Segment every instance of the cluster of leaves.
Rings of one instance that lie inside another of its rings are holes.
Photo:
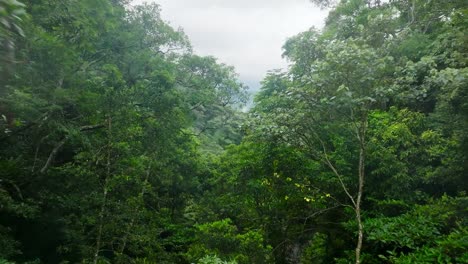
[[[376,218],[370,218],[366,223],[368,230],[368,239],[372,248],[387,252],[378,256],[381,258],[396,263],[413,263],[419,261],[422,263],[463,263],[467,261],[468,256],[465,249],[468,246],[466,225],[467,219],[467,197],[461,197],[451,198],[445,195],[441,199],[430,201],[424,205],[415,205],[407,212],[398,216],[388,217],[384,216]]]

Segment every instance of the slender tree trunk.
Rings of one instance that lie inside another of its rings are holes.
[[[98,227],[96,241],[96,245],[93,258],[93,264],[97,264],[98,259],[100,250],[102,245],[102,238],[104,219],[105,212],[107,204],[108,194],[108,184],[111,174],[111,151],[112,153],[111,146],[112,140],[111,136],[112,124],[112,120],[109,115],[108,120],[108,142],[107,151],[106,172],[104,181],[102,199],[101,206],[98,218]]]
[[[99,218],[98,222],[99,224],[97,233],[96,244],[93,260],[93,264],[96,264],[98,260],[100,250],[102,242],[103,221],[104,219],[105,209],[107,204],[108,188],[108,178],[106,177],[104,184],[102,202],[99,214]]]
[[[356,218],[358,225],[358,239],[356,249],[356,264],[360,264],[361,263],[360,258],[362,248],[363,236],[363,227],[361,213],[361,205],[364,183],[364,179],[365,173],[364,169],[365,155],[365,151],[362,147],[360,150],[359,163],[359,182],[358,195],[356,201],[356,205],[355,210]]]
[[[358,239],[355,252],[356,258],[356,264],[361,264],[361,255],[363,239],[363,234],[364,230],[362,220],[362,214],[361,209],[362,197],[364,188],[365,176],[365,168],[366,148],[365,139],[367,127],[367,115],[364,116],[361,126],[358,132],[358,137],[360,149],[359,154],[359,165],[358,172],[359,176],[358,191],[355,207],[356,220],[358,225]]]
[[[125,250],[128,239],[129,234],[134,225],[136,220],[136,216],[139,212],[140,206],[136,206],[133,211],[132,218],[130,222],[122,240],[122,243],[120,247],[118,252],[119,254],[123,254],[124,250]],[[139,196],[143,203],[143,197],[146,192],[146,186],[148,182],[150,174],[151,168],[151,166],[149,166],[146,173],[142,188]]]
[[[415,0],[412,0],[412,3],[410,7],[410,24],[414,23],[415,21],[415,7],[416,5]]]

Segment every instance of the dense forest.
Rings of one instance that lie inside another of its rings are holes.
[[[166,23],[157,4],[132,5],[126,0],[0,0],[0,263],[212,263],[313,263],[468,263],[468,3],[464,0],[372,0],[311,1],[331,9],[323,29],[311,29],[288,39],[283,47],[283,56],[291,63],[288,69],[269,71],[248,112],[242,110],[248,100],[248,88],[241,82],[233,67],[221,63],[215,58],[196,55],[185,33]]]

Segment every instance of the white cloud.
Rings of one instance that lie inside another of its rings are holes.
[[[162,7],[162,17],[175,27],[182,27],[189,37],[196,52],[201,55],[212,55],[220,59],[218,61],[234,66],[240,75],[240,79],[249,85],[254,89],[258,89],[259,83],[268,70],[286,67],[286,63],[281,57],[281,48],[287,38],[306,30],[312,26],[321,27],[327,12],[315,7],[307,0],[175,0],[155,0]],[[142,0],[134,0],[135,4],[143,2]]]

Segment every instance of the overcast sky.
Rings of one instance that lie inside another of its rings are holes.
[[[253,90],[258,90],[259,84],[268,70],[284,68],[288,65],[281,57],[281,47],[288,38],[308,29],[313,26],[319,28],[323,25],[327,12],[315,7],[307,0],[148,0],[144,2],[156,2],[161,6],[163,19],[167,21],[175,28],[181,27],[190,39],[196,53],[200,55],[211,55],[217,57],[220,62],[234,66],[240,75],[240,79]],[[144,0],[134,0],[133,3],[140,3]]]

